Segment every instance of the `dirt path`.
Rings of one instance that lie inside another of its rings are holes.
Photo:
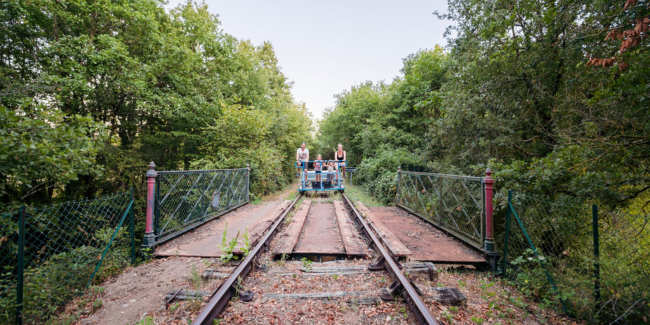
[[[119,276],[101,284],[105,289],[104,294],[101,299],[103,300],[103,307],[80,323],[85,324],[134,324],[156,311],[163,311],[165,307],[163,298],[166,293],[174,289],[192,287],[192,269],[194,268],[196,274],[200,274],[206,268],[199,258],[170,257],[153,261],[135,268],[128,269]]]

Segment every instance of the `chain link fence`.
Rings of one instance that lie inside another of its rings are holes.
[[[650,315],[650,233],[647,215],[633,215],[619,210],[606,212],[600,211],[596,205],[583,205],[572,203],[570,198],[557,197],[552,199],[521,193],[509,192],[507,201],[496,222],[504,227],[496,230],[497,247],[503,247],[501,265],[505,276],[526,293],[576,318],[589,320],[595,323],[614,324],[630,324],[649,323],[646,315]]]
[[[398,176],[397,200],[396,204],[430,221],[434,224],[452,233],[466,242],[478,248],[482,248],[485,236],[484,199],[483,178],[479,177],[449,175],[439,174],[401,171]]]
[[[223,214],[249,202],[249,171],[246,167],[239,169],[206,170],[192,171],[158,171],[156,181],[155,213],[154,230],[156,238],[155,242],[158,244],[175,237]]]
[[[135,253],[133,207],[133,197],[132,192],[118,193],[91,200],[71,201],[40,208],[21,207],[20,211],[0,214],[0,323],[5,324],[15,323],[36,324],[45,323],[63,307],[71,299],[84,293],[91,284],[100,282],[105,278],[122,270],[129,262],[134,263]]]

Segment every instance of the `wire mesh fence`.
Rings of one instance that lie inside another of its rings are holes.
[[[154,232],[156,237],[156,243],[161,243],[198,226],[244,204],[249,202],[249,171],[246,167],[241,169],[206,170],[194,171],[157,171],[156,187]]]
[[[108,195],[92,200],[71,201],[41,208],[22,208],[17,212],[0,214],[0,324],[18,323],[34,324],[46,322],[70,300],[76,296],[81,295],[91,285],[120,270],[135,259],[134,235],[133,202],[132,192]]]
[[[504,228],[497,232],[497,246],[503,247],[501,263],[505,276],[527,293],[565,312],[570,316],[602,323],[634,324],[647,322],[646,316],[650,311],[648,303],[650,283],[650,233],[647,229],[645,216],[634,216],[621,211],[602,213],[596,205],[574,204],[560,197],[551,199],[525,194],[516,194],[509,192]]]
[[[402,171],[399,175],[398,183],[397,204],[427,219],[436,225],[447,230],[468,243],[478,248],[482,248],[485,235],[484,221],[484,198],[483,179],[479,177],[449,175],[430,173],[408,172]]]

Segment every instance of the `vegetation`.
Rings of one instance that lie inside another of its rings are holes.
[[[146,165],[151,161],[164,170],[244,167],[251,164],[251,190],[255,195],[265,194],[280,188],[290,180],[293,152],[300,142],[310,139],[311,121],[304,104],[295,102],[290,93],[290,85],[280,70],[271,43],[256,44],[238,39],[220,30],[218,17],[209,13],[205,4],[190,1],[170,10],[163,9],[163,2],[157,0],[83,1],[72,2],[11,0],[0,3],[3,45],[0,54],[0,189],[0,204],[46,204],[55,201],[94,196],[142,184]],[[137,197],[143,202],[143,186],[135,186]]]
[[[222,236],[222,242],[220,245],[216,245],[222,250],[223,253],[220,258],[223,263],[227,263],[232,260],[238,260],[239,258],[234,252],[238,243],[238,240],[240,233],[239,229],[235,237],[228,241],[227,236],[227,222],[226,222]]]
[[[337,96],[336,106],[326,113],[319,129],[323,147],[332,148],[340,141],[347,149],[351,164],[360,166],[359,179],[373,195],[387,202],[394,198],[394,174],[399,164],[408,169],[481,175],[488,163],[495,172],[499,185],[546,194],[566,193],[578,201],[595,200],[610,207],[630,204],[649,190],[650,142],[647,88],[650,82],[648,46],[645,37],[649,24],[647,3],[590,1],[530,2],[476,1],[450,1],[448,14],[440,16],[453,22],[449,29],[448,50],[437,47],[431,50],[422,50],[404,59],[403,76],[389,84],[368,82],[357,85]],[[609,57],[616,54],[617,66],[587,66],[591,57]],[[621,47],[621,40],[604,39],[614,28],[617,32],[629,29],[624,39],[634,40],[631,47]]]
[[[493,170],[497,189],[495,227],[502,243],[507,189],[514,190],[514,200],[522,200],[533,195],[548,204],[521,207],[520,212],[537,217],[522,221],[528,229],[540,232],[534,239],[541,255],[550,256],[545,263],[562,285],[560,297],[549,289],[539,262],[529,263],[528,255],[512,256],[514,269],[511,275],[519,288],[539,300],[571,299],[567,307],[572,315],[598,322],[622,319],[646,322],[647,306],[647,279],[650,269],[650,234],[646,226],[650,212],[650,109],[647,98],[650,81],[650,59],[647,34],[650,30],[650,7],[647,1],[524,1],[449,0],[447,14],[436,16],[453,22],[447,31],[448,47],[422,50],[405,58],[401,76],[390,83],[361,83],[338,95],[336,105],[326,113],[319,126],[320,147],[333,148],[339,141],[345,146],[351,164],[360,167],[354,178],[382,203],[387,204],[395,200],[397,166],[406,170],[482,176],[488,165]],[[595,308],[594,294],[591,204],[599,205],[601,238],[602,308]],[[575,213],[563,213],[559,205],[580,211]],[[557,253],[550,244],[566,248]]]

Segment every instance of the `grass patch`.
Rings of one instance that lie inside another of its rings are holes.
[[[266,202],[274,201],[278,201],[291,200],[295,199],[298,194],[299,179],[293,179],[292,183],[286,185],[281,189],[270,194],[262,196],[255,198],[254,202],[250,202],[253,204],[262,204]]]
[[[352,202],[355,203],[359,201],[363,202],[367,207],[381,207],[390,206],[381,203],[365,190],[362,186],[354,185],[347,185],[345,191],[345,193]]]

